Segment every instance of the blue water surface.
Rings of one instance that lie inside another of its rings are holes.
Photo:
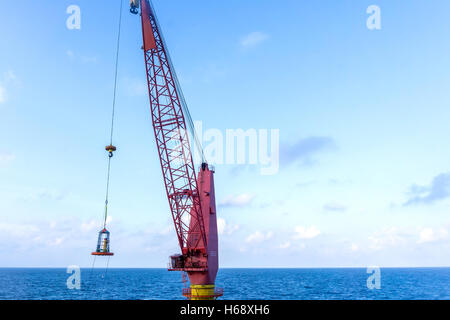
[[[328,300],[343,299],[347,300],[370,299],[450,299],[450,268],[381,268],[381,288],[370,290],[367,286],[367,278],[371,275],[361,268],[339,268],[335,269],[220,269],[215,285],[224,288],[224,295],[222,299],[239,300],[255,299],[260,300],[307,300],[324,299]],[[58,299],[70,300],[87,299],[93,300],[104,299],[124,300],[151,299],[161,299],[166,300],[183,299],[181,292],[183,286],[180,272],[169,272],[165,269],[107,269],[81,269],[81,290],[68,289],[67,280],[70,276],[65,269],[13,268],[0,268],[0,299],[43,299],[47,300]]]

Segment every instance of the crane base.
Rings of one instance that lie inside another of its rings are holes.
[[[170,267],[169,266],[168,271],[173,271],[190,272],[206,272],[209,270],[206,268],[174,268]]]
[[[218,297],[223,296],[223,289],[221,288],[215,288],[215,285],[191,285],[191,288],[187,288],[183,289],[183,296],[190,300],[216,300]]]

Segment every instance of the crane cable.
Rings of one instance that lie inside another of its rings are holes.
[[[111,124],[110,139],[110,146],[108,147],[113,147],[114,120],[115,118],[115,110],[117,91],[118,66],[119,62],[120,43],[121,33],[122,18],[123,0],[120,0],[119,22],[116,52],[115,71],[114,86],[112,106]],[[110,185],[111,158],[112,160],[113,155],[112,151],[115,151],[115,148],[109,150],[108,166],[107,173],[106,193],[105,202],[105,207],[103,224],[103,228],[105,228],[107,219],[108,211],[109,187]]]
[[[115,151],[115,147],[112,146],[113,141],[115,110],[117,90],[118,67],[120,47],[121,29],[122,22],[122,18],[123,0],[120,0],[119,22],[116,52],[115,71],[114,86],[112,106],[111,124],[110,139],[110,145],[105,148],[109,151],[108,164],[107,175],[106,192],[105,207],[103,223],[103,228],[105,230],[108,213],[108,204],[109,194],[110,178],[111,164],[111,160],[113,156],[113,151]],[[108,256],[107,264],[104,275],[101,277],[105,280],[109,266],[109,262],[110,256]],[[91,279],[95,265],[96,259],[95,255],[90,274]]]
[[[176,89],[179,94],[182,109],[187,121],[187,125],[192,136],[194,141],[194,145],[196,146],[200,156],[201,156],[202,163],[207,163],[202,144],[196,131],[194,122],[187,106],[187,104],[177,76],[175,68],[173,66],[172,60],[162,32],[160,34],[161,40],[166,51],[167,58],[170,68],[172,72],[175,85]],[[155,23],[160,31],[161,29],[158,19],[156,15],[156,12],[151,1],[149,3],[154,14]]]

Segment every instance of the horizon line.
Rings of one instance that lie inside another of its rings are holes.
[[[450,266],[385,266],[372,265],[368,266],[347,266],[325,267],[225,267],[219,268],[219,270],[224,269],[365,269],[373,267],[378,267],[381,269],[414,269],[437,268],[450,268]],[[60,267],[28,266],[6,267],[0,266],[0,269],[67,269],[68,266],[64,267]],[[167,268],[157,267],[125,267],[110,267],[107,269],[150,269],[167,270]],[[104,267],[100,267],[82,266],[81,269],[104,269]]]

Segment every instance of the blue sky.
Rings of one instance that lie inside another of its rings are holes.
[[[449,1],[344,1],[252,0],[210,1],[153,0],[154,4],[193,119],[202,121],[203,129],[280,129],[280,169],[276,175],[261,175],[257,165],[216,165],[216,183],[220,236],[220,260],[222,267],[321,267],[344,266],[450,266],[450,126]],[[0,143],[0,267],[90,265],[103,210],[106,169],[104,146],[108,143],[119,1],[29,0],[18,2],[0,2]],[[165,267],[168,255],[179,251],[169,212],[151,126],[139,19],[125,10],[120,54],[115,144],[119,147],[113,162],[110,207],[111,247],[116,254],[109,265],[117,267]],[[374,3],[381,8],[381,30],[368,30],[366,8]],[[66,29],[67,7],[74,4],[81,8],[81,30]]]

